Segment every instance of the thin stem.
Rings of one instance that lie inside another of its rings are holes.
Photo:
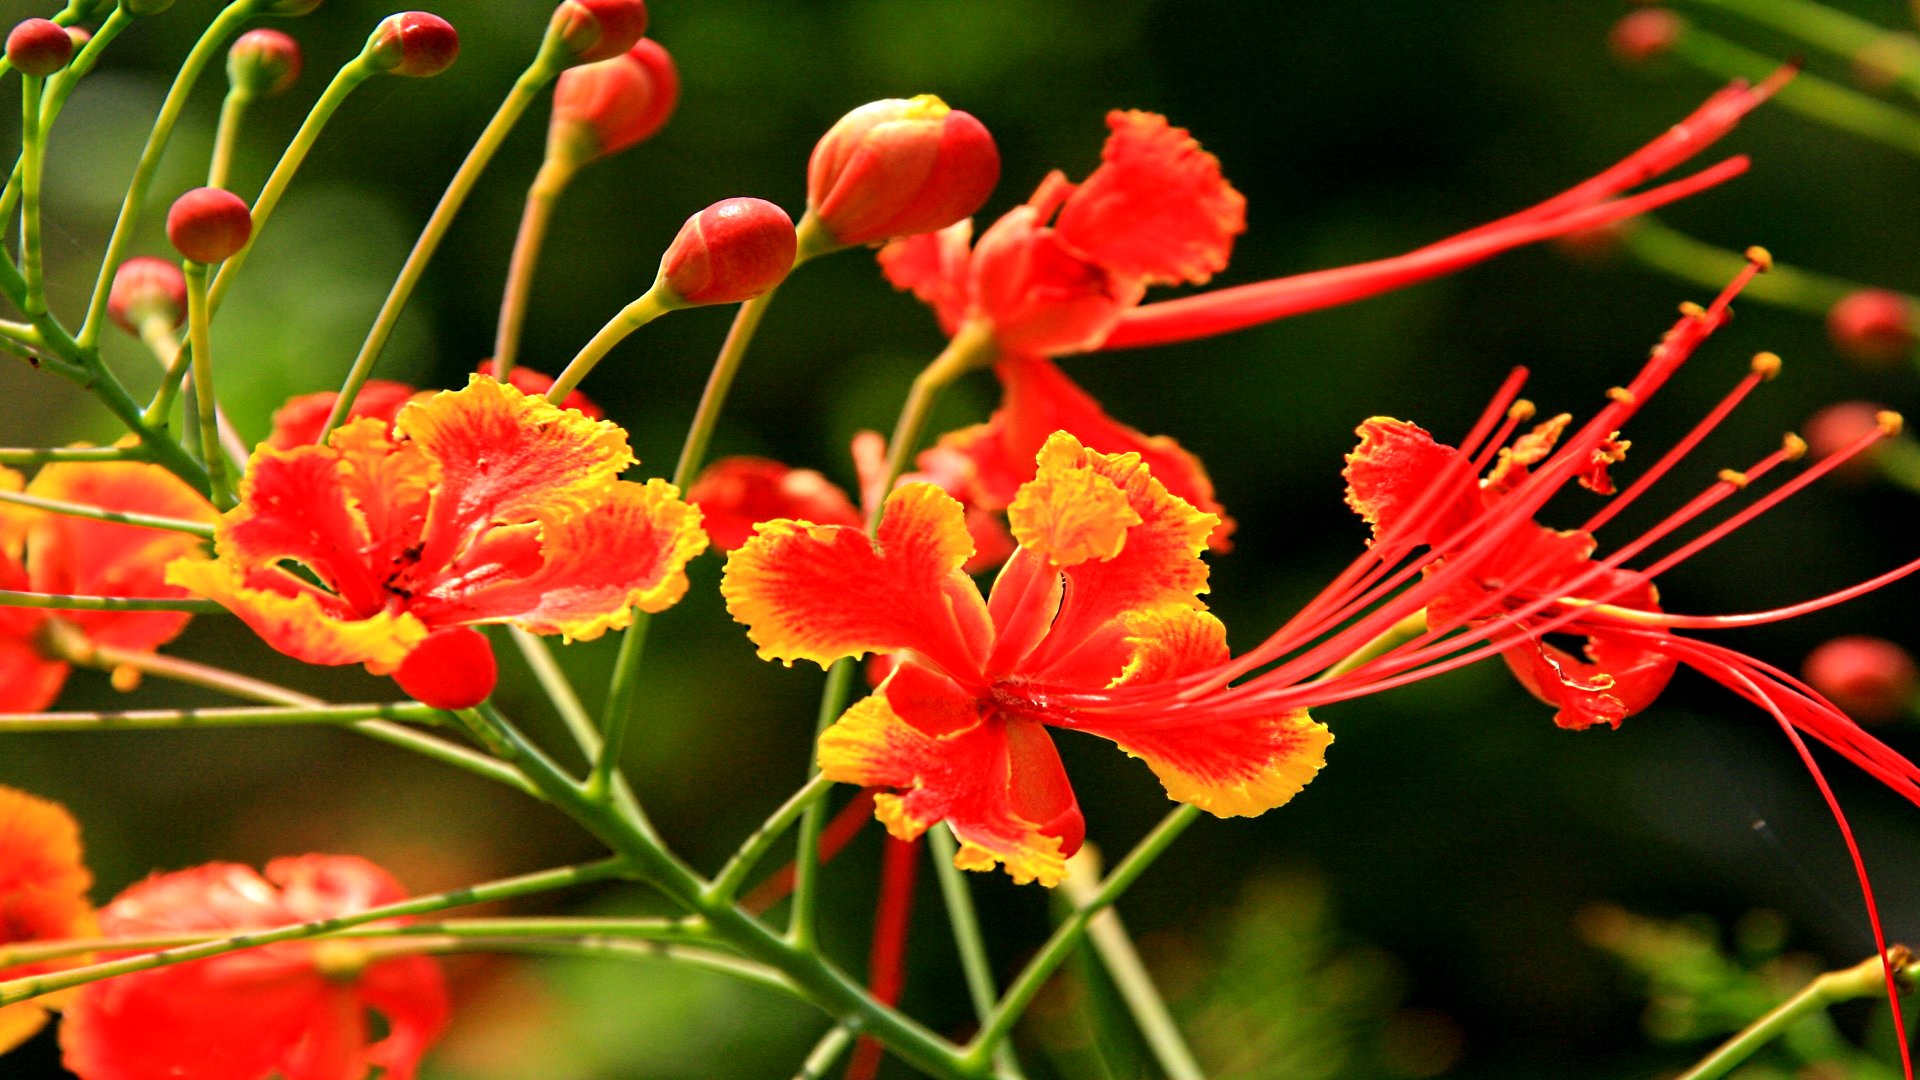
[[[245,113],[255,99],[253,93],[240,84],[233,84],[223,99],[217,125],[214,144],[211,155],[207,184],[213,187],[226,188],[231,174],[233,156],[238,142]]]
[[[1108,906],[1088,921],[1086,934],[1100,960],[1121,995],[1167,1080],[1204,1080],[1205,1075],[1174,1020],[1116,911]],[[1099,859],[1090,846],[1069,862],[1063,888],[1076,907],[1084,907],[1093,902],[1098,891]]]
[[[674,309],[675,304],[670,289],[659,281],[647,292],[624,308],[603,326],[557,376],[547,398],[555,404],[562,402],[616,345],[646,324]]]
[[[816,774],[744,841],[713,881],[706,894],[709,900],[728,902],[733,901],[754,869],[767,852],[805,812],[819,802],[834,785],[833,781]]]
[[[542,165],[529,189],[511,258],[500,310],[494,350],[495,374],[503,382],[507,380],[517,360],[518,348],[536,268],[558,198],[579,167],[570,154],[550,146]]]
[[[1718,290],[1749,263],[1747,256],[1694,239],[1650,217],[1642,217],[1626,225],[1622,238],[1627,250],[1643,263],[1681,279]],[[1834,277],[1775,263],[1768,273],[1754,278],[1742,293],[1742,297],[1822,317],[1841,300],[1862,286]]]
[[[80,79],[91,71],[101,53],[135,18],[123,7],[116,7],[88,42],[63,70],[49,78],[41,108],[41,131],[49,131]],[[17,159],[7,180],[4,192],[0,192],[0,220],[10,217],[16,202],[21,197],[24,180],[24,157]]]
[[[1911,34],[1895,32],[1811,0],[1695,0],[1700,3],[1718,7],[1796,37],[1802,41],[1888,75],[1912,92],[1920,91],[1920,43]]]
[[[10,448],[0,448],[0,465],[35,466],[55,462],[81,462],[94,463],[114,461],[148,460],[148,456],[142,447],[108,446],[104,447]]]
[[[225,610],[214,602],[190,598],[153,598],[41,593],[6,590],[0,590],[0,606],[73,611],[168,611],[207,614],[218,613]]]
[[[1680,1076],[1676,1080],[1715,1080],[1724,1076],[1809,1014],[1839,1002],[1882,996],[1886,992],[1885,971],[1880,957],[1873,957],[1853,967],[1820,975],[1791,997],[1765,1014]],[[1904,948],[1896,945],[1890,953],[1902,981],[1910,983],[1920,971]]]
[[[344,382],[334,407],[322,431],[322,437],[345,420],[359,391],[396,326],[407,303],[469,194],[513,127],[542,90],[565,66],[566,50],[560,30],[565,25],[563,8],[557,10],[534,60],[520,76],[455,173],[406,260]]]
[[[631,613],[631,621],[622,633],[600,727],[602,744],[591,761],[587,791],[593,799],[603,799],[615,788],[626,735],[631,726],[634,698],[638,685],[638,674],[644,655],[651,614],[636,610]]]
[[[219,434],[217,397],[214,390],[212,353],[210,343],[210,314],[207,301],[208,270],[205,265],[189,260],[183,264],[188,302],[188,328],[193,358],[191,367],[201,440],[201,450],[209,481],[212,501],[224,511],[236,503],[229,481],[227,464]]]
[[[108,296],[114,275],[130,244],[159,165],[186,101],[206,68],[221,51],[231,33],[255,13],[253,0],[234,0],[218,14],[191,49],[168,92],[147,138],[111,235],[85,319],[76,339],[84,349],[95,345],[104,326]]]
[[[689,487],[705,462],[707,451],[731,388],[760,325],[778,290],[773,289],[740,305],[713,366],[686,436],[672,482],[683,491]]]
[[[826,1075],[855,1041],[855,1028],[843,1024],[830,1029],[819,1041],[804,1061],[801,1068],[795,1075],[794,1080],[818,1080]]]
[[[917,450],[939,393],[962,374],[991,362],[998,350],[987,324],[974,322],[962,326],[942,352],[914,380],[889,442],[886,472],[876,487],[879,496],[870,510],[869,531],[877,529],[885,497],[899,477],[905,473]]]
[[[350,724],[369,719],[437,723],[443,722],[443,715],[427,706],[411,702],[375,704],[350,704],[292,708],[279,707],[136,710],[113,712],[48,712],[0,715],[0,733],[88,732],[128,730],[171,730],[328,724]]]
[[[0,489],[0,501],[34,508],[61,515],[184,533],[211,538],[215,527],[204,523],[127,511],[113,510]]]
[[[154,314],[140,324],[140,337],[162,369],[162,376],[154,397],[141,414],[143,423],[148,427],[164,430],[169,426],[171,409],[190,374],[193,352],[177,339],[171,320],[163,314]],[[237,474],[243,474],[249,455],[249,450],[217,401],[214,407],[214,418],[221,446]],[[213,306],[209,301],[209,318]]]
[[[509,627],[509,634],[589,764],[600,759],[602,744],[599,731],[544,638],[517,627]],[[637,817],[644,816],[631,788],[623,776],[616,772],[611,775],[612,794],[623,810]]]
[[[22,167],[23,183],[21,266],[25,287],[23,311],[30,317],[43,315],[48,311],[45,299],[41,210],[41,185],[45,154],[45,134],[42,128],[41,106],[44,77],[23,75]]]
[[[787,936],[796,948],[812,949],[816,942],[815,916],[820,872],[820,836],[826,817],[825,801],[816,799],[804,808],[796,841],[794,888]],[[845,710],[858,664],[850,658],[842,658],[828,669],[816,720],[815,741]],[[808,787],[820,773],[816,756],[810,752],[807,769]]]
[[[931,849],[954,940],[977,1019],[985,1024],[993,1013],[997,992],[973,900],[965,875],[954,863],[958,845],[949,830],[937,827],[929,831]],[[1023,1075],[1009,1043],[1003,1044],[994,1051],[996,1066],[1002,1074],[1017,1078]]]
[[[609,859],[519,876],[371,908],[354,914],[296,924],[269,931],[250,933],[61,971],[0,982],[0,1007],[108,978],[145,971],[281,942],[303,940],[384,920],[506,900],[620,876],[629,868],[623,859]]]
[[[1802,73],[1776,93],[1780,105],[1817,122],[1872,140],[1911,155],[1920,156],[1920,119],[1903,110],[1814,75]],[[1684,61],[1721,77],[1759,79],[1778,67],[1777,61],[1689,25],[1672,43],[1670,52]]]

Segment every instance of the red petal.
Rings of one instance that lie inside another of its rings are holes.
[[[757,523],[784,518],[823,524],[859,526],[864,520],[847,495],[814,469],[794,469],[774,460],[754,457],[728,457],[709,465],[690,488],[686,500],[701,508],[704,527],[716,547],[730,552],[746,542]]]
[[[1116,275],[1155,284],[1203,283],[1228,264],[1234,238],[1245,229],[1245,198],[1222,177],[1218,159],[1202,150],[1186,129],[1171,127],[1161,115],[1136,111],[1115,111],[1107,116],[1111,133],[1102,152],[1102,165],[1066,200],[1059,217],[1058,232],[1068,243]]]

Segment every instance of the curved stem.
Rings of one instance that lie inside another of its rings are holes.
[[[834,782],[816,774],[743,842],[705,892],[709,900],[731,902],[736,898],[750,874],[774,843],[833,788]]]
[[[226,189],[231,172],[233,155],[238,142],[245,113],[254,100],[254,95],[238,83],[230,87],[222,102],[210,161],[207,185]]]
[[[604,799],[610,791],[619,786],[620,762],[626,735],[631,726],[634,698],[638,685],[638,675],[644,654],[652,614],[636,609],[631,614],[631,621],[622,633],[600,727],[601,745],[591,760],[587,790],[592,799]]]
[[[193,357],[191,367],[200,432],[202,454],[211,489],[211,500],[222,510],[231,508],[236,502],[228,478],[227,462],[220,438],[218,419],[218,402],[214,388],[210,339],[210,315],[207,302],[208,268],[202,264],[187,260],[183,265],[188,301],[188,328]]]
[[[42,127],[41,105],[44,77],[23,75],[22,153],[23,180],[21,267],[25,288],[23,311],[30,317],[44,315],[47,311],[44,289],[41,207],[41,184],[45,153],[45,133]]]
[[[214,525],[204,523],[127,511],[119,511],[88,505],[44,498],[28,494],[0,489],[0,501],[34,508],[61,515],[184,533],[211,538],[214,532]]]
[[[494,350],[495,374],[502,382],[506,381],[516,363],[519,343],[535,271],[557,201],[578,168],[572,158],[551,148],[529,189],[511,258],[500,310]]]
[[[1681,1080],[1718,1080],[1809,1014],[1839,1002],[1882,996],[1885,992],[1885,970],[1880,957],[1873,957],[1851,968],[1822,974],[1787,1000],[1768,1012],[1677,1078]],[[1903,981],[1910,983],[1918,972],[1911,956],[1900,946],[1892,948],[1897,970]]]
[[[687,434],[671,481],[683,491],[688,489],[704,464],[708,448],[732,385],[764,316],[778,290],[774,289],[742,303],[739,307],[711,371]]]
[[[932,853],[956,948],[961,958],[964,975],[976,1016],[984,1025],[992,1015],[997,995],[990,962],[965,873],[953,863],[958,850],[955,839],[947,828],[935,827],[929,831]],[[995,1063],[1002,1074],[1016,1078],[1022,1075],[1010,1043],[1004,1043],[994,1050]]]
[[[886,472],[875,487],[878,496],[869,512],[869,531],[877,529],[885,497],[913,459],[939,393],[962,374],[990,363],[998,352],[989,327],[982,323],[968,323],[951,339],[947,347],[915,378],[889,443]]]
[[[254,14],[252,0],[234,0],[218,14],[191,49],[166,96],[144,146],[112,232],[85,318],[76,340],[85,349],[95,345],[104,325],[107,301],[113,277],[130,244],[161,159],[189,95],[207,67],[224,46],[229,35]]]
[[[547,396],[555,404],[561,403],[615,346],[646,324],[675,308],[670,291],[663,283],[657,282],[649,291],[628,305],[596,333],[556,378]]]
[[[1695,0],[1706,5],[1718,7],[1793,36],[1810,45],[1836,53],[1842,57],[1891,77],[1910,93],[1920,92],[1920,43],[1910,33],[1896,32],[1811,0]]]
[[[825,800],[816,800],[805,807],[797,835],[794,871],[794,891],[789,917],[788,939],[798,948],[811,948],[815,943],[815,917],[820,869],[820,835],[826,819]],[[817,715],[815,741],[845,710],[858,664],[849,657],[835,662],[828,670]],[[809,787],[820,773],[816,756],[810,751],[807,772]]]
[[[1817,122],[1872,140],[1909,155],[1920,156],[1920,118],[1899,108],[1814,75],[1802,73],[1776,92],[1780,105]],[[1672,43],[1669,51],[1682,60],[1718,76],[1760,79],[1779,66],[1770,58],[1689,25]]]
[[[795,1075],[794,1080],[818,1080],[825,1076],[853,1043],[855,1038],[855,1028],[845,1024],[832,1027],[819,1041],[804,1061],[802,1067]]]
[[[590,766],[599,759],[603,745],[599,731],[578,696],[577,692],[554,656],[545,639],[518,627],[509,627],[509,634]],[[616,771],[611,777],[613,796],[624,810],[637,817],[644,815],[630,786]]]
[[[557,10],[534,60],[520,76],[455,173],[406,260],[344,382],[335,405],[322,430],[322,438],[343,421],[393,331],[404,308],[470,192],[514,126],[539,93],[564,67],[566,52],[560,30],[564,25],[564,8]]]
[[[101,53],[135,17],[121,7],[116,7],[88,42],[63,70],[49,78],[42,103],[40,125],[43,132],[49,130],[80,80],[91,71]],[[0,221],[11,216],[16,200],[20,198],[24,181],[24,157],[16,162],[0,196]]]
[[[1204,1080],[1204,1074],[1115,910],[1108,906],[1088,921],[1086,934],[1107,973],[1113,981],[1146,1042],[1168,1080]],[[1076,908],[1093,903],[1098,889],[1099,860],[1092,847],[1085,848],[1077,859],[1070,860],[1063,887]]]
[[[1645,264],[1673,276],[1717,290],[1749,263],[1744,255],[1697,240],[1648,216],[1625,225],[1622,239],[1628,251]],[[1776,262],[1768,273],[1755,278],[1742,293],[1743,297],[1822,317],[1837,303],[1862,286],[1839,278],[1790,267]]]

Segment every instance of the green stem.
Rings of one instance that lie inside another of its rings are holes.
[[[1905,111],[1804,71],[1775,94],[1780,105],[1815,121],[1877,142],[1910,155],[1920,156],[1920,119]],[[1684,61],[1720,77],[1760,80],[1778,67],[1777,61],[1689,25],[1673,42],[1670,51]]]
[[[1885,976],[1881,958],[1875,956],[1851,968],[1822,974],[1787,1000],[1768,1012],[1680,1076],[1676,1080],[1715,1080],[1724,1076],[1809,1014],[1839,1002],[1876,997],[1885,993]],[[1892,951],[1897,975],[1903,983],[1910,983],[1920,971],[1905,950],[1897,947]]]
[[[494,354],[496,377],[505,383],[516,363],[519,344],[535,272],[557,201],[579,167],[572,157],[551,147],[529,189],[511,257],[499,315]]]
[[[715,878],[705,894],[709,900],[733,902],[755,867],[767,852],[804,813],[820,801],[835,783],[821,775],[815,775],[744,841]]]
[[[51,499],[0,489],[0,501],[34,508],[61,515],[184,533],[209,538],[213,536],[214,526],[204,523],[127,511],[119,511],[93,506]]]
[[[223,100],[217,124],[215,139],[211,155],[207,184],[212,187],[227,188],[232,168],[232,162],[246,111],[254,100],[254,94],[236,83],[230,87]]]
[[[852,1045],[856,1038],[855,1029],[846,1025],[840,1025],[832,1028],[822,1037],[804,1061],[801,1068],[795,1075],[794,1080],[818,1080],[827,1074]]]
[[[997,994],[990,962],[965,873],[954,864],[958,844],[949,830],[937,827],[929,831],[930,846],[956,947],[977,1019],[985,1023],[992,1014]],[[996,1066],[1002,1074],[1016,1078],[1022,1075],[1010,1043],[1004,1043],[995,1050]]]
[[[0,732],[15,733],[82,732],[129,730],[169,730],[328,724],[350,724],[369,719],[385,719],[404,722],[441,722],[442,713],[412,701],[395,703],[330,705],[301,708],[231,708],[136,710],[116,712],[50,712],[0,715]]]
[[[672,310],[676,305],[669,288],[663,282],[657,282],[649,291],[631,303],[601,328],[560,373],[547,395],[550,402],[560,404],[614,347],[641,327]]]
[[[104,326],[108,298],[113,277],[130,244],[163,155],[186,102],[205,69],[222,50],[228,37],[255,13],[253,0],[234,0],[219,13],[190,50],[166,96],[148,136],[112,232],[85,319],[76,338],[81,346],[89,349],[96,344]]]
[[[149,459],[143,447],[99,447],[15,448],[0,448],[0,464],[19,466],[35,466],[55,462],[77,462],[94,463],[114,461],[143,461]]]
[[[825,800],[815,800],[805,807],[799,826],[796,843],[794,887],[789,919],[788,939],[798,948],[812,948],[816,941],[815,915],[820,871],[820,837],[827,815]],[[814,744],[810,744],[807,769],[808,787],[820,773],[816,755],[811,750],[820,736],[845,710],[851,691],[852,682],[859,665],[852,658],[841,658],[828,669],[817,714]]]
[[[578,746],[589,767],[600,759],[602,747],[600,733],[544,638],[517,627],[509,627],[509,634]],[[636,817],[644,816],[629,784],[617,771],[611,774],[612,794],[622,809]]]
[[[731,388],[760,325],[777,292],[776,288],[744,302],[739,307],[711,371],[685,439],[672,482],[683,491],[688,489],[705,463],[708,448]]]
[[[538,938],[526,939],[506,938],[484,939],[454,938],[433,940],[384,943],[367,948],[371,960],[393,955],[509,952],[555,956],[641,960],[665,960],[721,974],[807,1001],[804,991],[772,967],[708,949],[666,942],[613,938]]]
[[[1116,911],[1109,906],[1088,920],[1086,935],[1133,1017],[1154,1056],[1168,1080],[1204,1080],[1205,1075],[1174,1020]],[[1096,852],[1089,847],[1068,864],[1068,873],[1062,887],[1077,909],[1093,903],[1098,890],[1099,859]]]
[[[1880,473],[1894,483],[1910,491],[1920,493],[1920,445],[1908,438],[1884,440],[1871,454],[1871,460]]]
[[[991,363],[998,350],[986,323],[971,322],[962,326],[945,348],[914,380],[889,442],[886,472],[877,488],[879,496],[869,511],[869,532],[877,529],[885,498],[899,477],[905,473],[917,450],[939,393],[962,374]]]
[[[560,30],[565,26],[564,9],[558,9],[532,63],[523,71],[457,170],[407,258],[341,388],[340,394],[322,432],[322,437],[344,421],[358,393],[395,328],[401,314],[468,195],[516,123],[546,85],[564,68],[568,55]]]
[[[304,940],[384,920],[438,912],[456,907],[501,901],[621,876],[628,868],[621,859],[608,859],[597,862],[548,870],[384,905],[349,915],[286,926],[274,930],[246,934],[56,972],[0,982],[0,1007],[105,979],[287,941]]]
[[[651,614],[636,609],[631,614],[631,622],[622,633],[600,727],[602,744],[592,759],[587,789],[590,796],[597,800],[606,798],[609,792],[619,786],[620,766],[626,734],[632,725],[633,701],[638,685],[638,675],[644,655]]]
[[[145,319],[140,326],[140,337],[162,366],[163,374],[154,396],[142,413],[143,421],[150,426],[163,429],[168,424],[172,407],[189,373],[192,353],[176,339],[171,321],[165,314],[155,314]]]
[[[1744,255],[1697,240],[1647,216],[1635,220],[1624,229],[1623,240],[1627,250],[1644,264],[1681,279],[1718,290],[1749,262]],[[1822,317],[1842,299],[1862,286],[1834,277],[1789,267],[1776,262],[1770,271],[1753,279],[1741,295],[1761,302]]]
[[[224,611],[217,603],[189,598],[150,598],[42,593],[0,590],[0,606],[73,611],[166,611],[212,614]]]
[[[89,41],[64,69],[49,79],[42,104],[40,125],[43,132],[49,130],[80,80],[91,71],[101,53],[135,18],[123,8],[117,6]],[[0,219],[9,218],[21,194],[24,181],[24,158],[16,160],[3,192],[0,192]]]
[[[191,369],[200,430],[201,449],[210,485],[212,502],[223,511],[236,503],[228,477],[227,462],[220,439],[218,419],[218,402],[214,387],[208,303],[208,270],[206,266],[189,260],[183,264],[188,302],[188,328],[192,354]]]
[[[41,210],[41,184],[45,153],[45,134],[42,128],[41,106],[44,77],[23,75],[23,113],[22,142],[23,188],[21,266],[25,287],[23,311],[30,317],[43,315],[48,311],[45,299]]]
[[[1696,2],[1726,10],[1883,73],[1911,92],[1920,91],[1920,43],[1910,33],[1896,32],[1811,0],[1696,0]]]

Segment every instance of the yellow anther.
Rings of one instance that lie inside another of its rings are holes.
[[[110,676],[110,684],[117,690],[123,693],[129,693],[137,689],[141,682],[143,673],[140,668],[130,665],[121,665],[112,669]]]
[[[1606,393],[1608,399],[1618,404],[1630,406],[1637,403],[1637,398],[1631,391],[1623,387],[1616,386],[1609,389]]]
[[[1783,364],[1782,359],[1775,353],[1763,351],[1755,355],[1751,362],[1751,370],[1765,380],[1770,381],[1778,376]]]
[[[1695,319],[1706,318],[1707,312],[1700,304],[1690,301],[1679,304],[1679,310],[1682,314]]]
[[[1773,257],[1767,249],[1758,245],[1747,248],[1744,254],[1748,261],[1755,265],[1762,274],[1771,271],[1774,265]]]
[[[1516,422],[1525,422],[1532,419],[1536,413],[1536,405],[1529,400],[1525,399],[1518,399],[1510,407],[1508,411],[1508,417]]]
[[[1798,460],[1804,456],[1808,448],[1807,444],[1803,438],[1792,432],[1788,432],[1783,436],[1782,447],[1788,461]]]
[[[1885,435],[1889,437],[1898,436],[1903,431],[1904,421],[1902,415],[1897,412],[1889,410],[1883,410],[1876,415],[1876,421]]]
[[[1723,469],[1717,474],[1720,481],[1738,488],[1744,488],[1749,482],[1749,477],[1742,471],[1731,469]]]

